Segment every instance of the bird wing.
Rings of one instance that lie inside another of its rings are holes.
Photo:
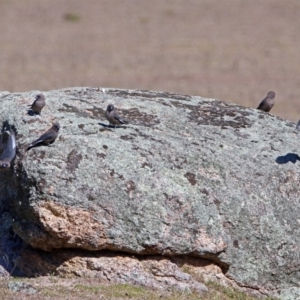
[[[299,130],[300,130],[300,120],[299,120],[296,126],[296,129]]]
[[[32,108],[37,100],[33,100],[35,101],[30,105],[27,105]]]
[[[5,147],[0,157],[0,160],[7,160],[12,161],[16,154],[16,141],[14,132],[10,131],[6,131],[6,132],[8,136],[7,142],[5,145]]]
[[[264,106],[266,100],[264,99],[263,99],[257,108],[258,109],[262,109]]]
[[[127,124],[128,122],[122,119],[119,115],[115,113],[114,115],[114,119],[116,119],[118,121],[123,124]]]
[[[42,143],[46,141],[51,140],[53,138],[54,132],[50,131],[48,131],[46,132],[40,136],[37,140],[33,141],[29,146],[30,147],[32,147],[40,143]]]

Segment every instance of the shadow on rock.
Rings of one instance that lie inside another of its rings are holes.
[[[209,261],[197,258],[174,257],[171,259],[160,256],[140,256],[138,257],[118,252],[114,252],[107,250],[94,252],[84,251],[80,251],[73,249],[56,249],[50,252],[35,249],[30,247],[25,248],[16,261],[17,266],[29,277],[44,276],[51,274],[69,277],[74,275],[95,278],[113,283],[121,283],[133,284],[158,289],[175,289],[181,291],[192,290],[199,293],[208,291],[207,287],[201,281],[197,279],[197,272],[204,275],[203,271],[204,267],[218,270],[215,273],[226,280],[222,273],[221,269]],[[194,270],[195,276],[190,275],[186,270]],[[34,264],[30,263],[34,260]],[[119,272],[115,272],[116,268]],[[14,285],[12,288],[16,289]]]
[[[105,128],[110,128],[114,129],[119,128],[128,128],[126,126],[118,125],[114,125],[108,124],[110,125],[103,123],[99,122],[98,124],[104,127]]]
[[[35,113],[32,109],[28,109],[27,111],[27,115],[32,116],[41,115],[39,113]]]
[[[279,164],[285,164],[289,162],[296,163],[299,159],[300,161],[300,158],[298,154],[293,153],[289,153],[283,156],[279,156],[276,158],[276,162]]]

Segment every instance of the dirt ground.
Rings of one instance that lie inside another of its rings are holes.
[[[85,0],[0,0],[0,89],[14,92],[34,90],[47,90],[73,86],[90,86],[160,90],[219,99],[252,107],[256,107],[270,89],[276,92],[276,104],[271,113],[296,122],[300,116],[300,41],[299,37],[300,21],[300,0],[266,0],[262,1],[232,0],[215,1],[209,0],[150,0]]]

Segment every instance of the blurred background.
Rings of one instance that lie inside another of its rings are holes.
[[[0,90],[14,92],[37,90],[43,91],[74,86],[85,86],[159,90],[218,99],[255,108],[270,90],[276,91],[276,103],[271,113],[296,122],[300,116],[300,0],[265,0],[261,1],[235,0],[214,1],[210,0],[84,0],[0,0]]]

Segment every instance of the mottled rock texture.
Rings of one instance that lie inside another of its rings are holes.
[[[18,151],[13,170],[0,173],[0,196],[3,225],[2,251],[27,244],[28,248],[14,257],[15,267],[23,273],[33,275],[43,274],[50,270],[58,273],[95,276],[106,273],[111,280],[119,281],[145,277],[144,285],[159,286],[158,274],[167,278],[172,273],[169,286],[181,284],[183,288],[206,290],[179,268],[180,264],[171,261],[172,257],[203,259],[218,266],[228,280],[259,294],[280,295],[286,299],[291,295],[300,295],[300,249],[299,161],[299,137],[293,124],[267,113],[216,100],[158,92],[91,88],[71,88],[46,92],[46,105],[40,117],[27,115],[26,108],[40,91],[18,94],[0,93],[1,108],[0,122],[7,121],[17,129]],[[25,151],[27,145],[50,127],[52,121],[59,121],[61,126],[59,137],[51,147],[44,146]],[[128,120],[130,124],[116,129],[105,126],[104,112],[108,103],[113,103],[121,116]],[[100,250],[110,251],[113,261],[122,253],[123,259],[111,264],[121,265],[118,277],[108,266],[110,258],[102,259]],[[37,265],[29,265],[21,259],[34,252],[31,257],[39,257]],[[67,254],[64,262],[56,259],[58,250],[63,258],[64,251],[75,252],[71,259]],[[14,233],[21,241],[11,239]],[[161,257],[151,260],[149,254]],[[136,283],[143,284],[141,279],[136,279]],[[130,260],[131,255],[135,255],[135,261]]]

